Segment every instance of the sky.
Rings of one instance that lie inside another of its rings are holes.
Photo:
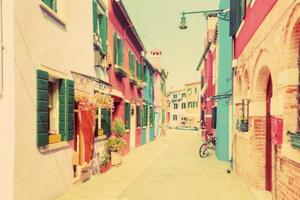
[[[204,16],[200,14],[187,15],[187,21],[188,29],[184,30],[179,29],[180,17],[180,13],[183,11],[193,11],[217,9],[218,7],[219,0],[122,0],[137,31],[143,42],[147,50],[149,58],[150,51],[159,48],[162,52],[161,64],[163,68],[169,71],[168,83],[168,89],[177,89],[183,87],[185,83],[200,81],[200,76],[196,69],[204,48],[204,40],[206,33],[206,21]]]

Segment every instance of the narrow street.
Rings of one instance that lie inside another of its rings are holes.
[[[85,183],[78,185],[57,200],[98,200],[109,199],[132,200],[139,200],[176,199],[180,200],[185,199],[194,200],[205,199],[238,199],[251,200],[255,198],[251,192],[243,182],[234,174],[226,174],[227,163],[217,161],[214,155],[204,159],[200,159],[198,155],[198,149],[201,141],[197,132],[181,131],[170,130],[167,136],[134,150],[127,156],[123,158],[123,163],[120,167],[115,167],[107,173],[95,176],[90,180]]]

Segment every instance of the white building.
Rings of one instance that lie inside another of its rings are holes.
[[[173,128],[179,127],[182,126],[186,126],[187,121],[186,110],[187,106],[186,101],[186,93],[185,89],[179,89],[181,90],[176,90],[170,91],[168,95],[168,99],[169,113],[168,112],[169,120],[169,126]]]
[[[10,200],[51,200],[56,198],[72,187],[73,177],[72,159],[73,153],[72,126],[74,95],[74,72],[89,77],[96,77],[94,66],[93,33],[93,1],[87,1],[57,0],[36,0],[32,1],[16,0],[1,0],[1,34],[2,43],[0,69],[0,161],[0,189],[1,199]],[[49,127],[58,130],[66,130],[61,136],[60,142],[51,145],[48,133]],[[63,101],[70,102],[62,108],[61,105]],[[61,119],[65,124],[61,128]],[[63,114],[59,109],[66,109]]]

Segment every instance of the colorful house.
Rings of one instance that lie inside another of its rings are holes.
[[[300,189],[299,180],[294,178],[300,176],[300,171],[299,118],[299,49],[300,27],[299,23],[300,11],[300,1],[279,1],[275,0],[267,1],[262,0],[250,1],[237,1],[231,1],[231,34],[234,38],[234,60],[233,64],[234,80],[234,121],[236,126],[235,133],[235,163],[236,173],[253,187],[267,191],[275,199],[299,199],[299,193]]]
[[[217,104],[217,122],[219,121],[223,123],[217,123],[216,129],[217,143],[216,154],[218,159],[226,161],[232,159],[232,143],[233,139],[232,128],[232,79],[232,38],[229,33],[230,21],[228,20],[218,18],[218,26],[217,55],[216,62],[217,68],[217,72],[215,72],[217,77],[216,96],[214,97]],[[221,0],[219,5],[219,9],[229,9],[230,5],[230,0]]]
[[[94,64],[94,54],[92,46],[93,25],[92,16],[92,1],[84,1],[74,4],[70,1],[57,1],[57,4],[51,4],[47,0],[29,1],[25,2],[20,0],[14,1],[2,1],[3,17],[1,25],[3,29],[3,48],[1,52],[3,56],[3,62],[5,69],[1,75],[3,85],[1,89],[0,106],[5,112],[1,112],[2,123],[0,127],[5,136],[1,142],[6,141],[1,148],[5,146],[5,152],[12,152],[13,164],[10,157],[3,159],[1,154],[1,161],[6,169],[1,171],[6,172],[2,177],[6,177],[13,174],[11,178],[1,189],[1,194],[9,193],[7,199],[30,199],[34,200],[47,199],[54,199],[72,187],[73,179],[72,162],[75,126],[74,115],[75,95],[76,91],[72,72],[90,77],[95,77]],[[38,27],[39,31],[34,31]]]
[[[200,82],[196,81],[198,82],[194,82],[185,84],[185,94],[186,100],[185,98],[186,103],[185,107],[186,107],[186,116],[185,122],[186,120],[185,126],[199,129],[200,127],[200,116],[199,112],[200,102]]]
[[[142,144],[144,144],[150,141],[154,140],[154,112],[154,69],[151,63],[145,58],[144,59],[144,63],[145,63],[143,72],[144,74],[143,78],[146,84],[146,85],[143,89],[143,99],[144,103],[143,106],[144,107],[143,112],[143,120],[142,118],[143,125],[142,140]]]
[[[204,47],[205,47],[199,63],[197,69],[200,73],[200,82],[201,86],[200,95],[201,109],[199,114],[202,121],[200,124],[203,129],[203,133],[205,138],[209,135],[213,134],[215,132],[217,124],[217,115],[216,117],[217,109],[217,105],[214,99],[216,93],[217,79],[217,67],[216,63],[217,57],[217,17],[213,15],[207,17],[207,24],[208,26],[207,37],[205,40]]]
[[[124,153],[127,154],[131,148],[134,148],[141,145],[142,137],[141,111],[143,106],[142,93],[143,84],[141,83],[142,78],[143,64],[142,53],[145,52],[145,48],[133,25],[133,24],[126,10],[122,1],[109,0],[108,9],[108,51],[111,56],[107,59],[110,66],[108,71],[110,83],[112,84],[113,107],[112,118],[114,119],[119,118],[125,121],[127,135],[126,133],[125,139],[128,145]]]
[[[166,134],[165,133],[166,118],[166,114],[168,107],[168,98],[166,88],[168,74],[165,70],[161,68],[161,64],[160,61],[162,53],[159,49],[155,49],[150,52],[151,56],[151,62],[154,68],[155,68],[154,75],[154,98],[155,120],[155,124],[154,133],[155,137]]]
[[[171,128],[175,128],[182,127],[187,125],[187,107],[186,94],[186,90],[184,89],[179,89],[177,90],[173,90],[169,91],[168,96],[168,101],[169,113],[170,119],[168,124]]]

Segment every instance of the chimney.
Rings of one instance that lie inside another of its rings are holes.
[[[156,50],[153,50],[149,53],[151,53],[151,62],[153,66],[159,68],[161,65],[160,61],[162,53],[159,49],[154,49]]]

